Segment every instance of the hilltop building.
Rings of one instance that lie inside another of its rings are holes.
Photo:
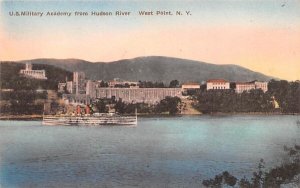
[[[251,82],[238,82],[236,83],[236,87],[235,89],[236,93],[243,93],[245,91],[249,91],[253,89],[260,89],[264,92],[267,92],[268,90],[268,83],[266,82],[253,81]]]
[[[230,89],[230,82],[227,81],[223,79],[210,79],[212,80],[207,80],[207,90],[221,90]]]
[[[21,69],[20,72],[20,74],[26,77],[37,79],[47,80],[45,79],[47,79],[46,75],[45,70],[32,70],[32,64],[30,63],[26,63],[25,68],[26,69]]]

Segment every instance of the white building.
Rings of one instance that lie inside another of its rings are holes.
[[[268,90],[268,83],[266,82],[253,81],[251,82],[237,82],[236,85],[236,90],[235,88],[236,93],[243,93],[245,91],[249,91],[253,89],[261,89],[263,92],[267,92]]]
[[[200,84],[195,82],[190,82],[182,84],[182,87],[181,87],[183,91],[185,91],[191,89],[200,89]]]
[[[255,89],[260,89],[264,91],[262,92],[267,92],[268,90],[268,82],[266,82],[254,81],[255,87]]]
[[[28,63],[26,63],[25,68],[26,69],[21,69],[20,72],[21,75],[32,78],[37,79],[41,79],[45,80],[47,79],[46,75],[45,70],[32,70],[32,64]]]
[[[230,82],[227,81],[223,79],[210,79],[212,80],[207,80],[207,90],[219,90],[230,89]]]

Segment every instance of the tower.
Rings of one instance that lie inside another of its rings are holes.
[[[83,94],[87,93],[85,91],[85,73],[83,72],[74,72],[73,75],[73,82],[75,86],[75,94]]]

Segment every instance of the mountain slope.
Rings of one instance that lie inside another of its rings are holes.
[[[44,64],[33,65],[33,69],[43,69],[47,72],[46,73],[47,80],[43,80],[33,79],[23,77],[19,74],[20,70],[25,68],[24,64],[8,62],[7,63],[3,62],[0,62],[0,88],[3,89],[29,90],[42,89],[48,89],[57,90],[57,86],[59,82],[64,82],[66,77],[67,77],[71,79],[72,77],[72,73],[63,69],[50,65],[42,65]]]
[[[98,79],[109,80],[114,78],[118,78],[135,81],[140,80],[169,82],[172,80],[176,79],[181,82],[192,81],[196,81],[200,82],[208,79],[221,78],[231,81],[247,81],[258,80],[267,81],[273,78],[257,72],[255,72],[237,65],[219,65],[206,63],[202,62],[176,58],[157,56],[151,56],[147,57],[140,57],[132,59],[126,59],[108,63],[98,62],[94,63],[82,60],[74,59],[38,59],[23,61],[21,63],[30,62],[33,64],[47,64],[52,65],[71,71],[84,71],[89,79]]]

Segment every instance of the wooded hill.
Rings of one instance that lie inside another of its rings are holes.
[[[19,74],[20,70],[25,68],[25,65],[21,63],[7,62],[1,62],[0,65],[0,88],[3,89],[26,90],[46,89],[50,89],[57,90],[57,84],[60,82],[65,82],[67,76],[68,80],[72,80],[72,72],[50,65],[40,64],[33,64],[33,70],[37,70],[44,69],[46,70],[46,74],[47,80],[42,80],[32,79],[24,77]]]
[[[62,68],[69,71],[84,71],[89,79],[106,80],[110,80],[114,78],[119,78],[132,81],[156,81],[168,83],[172,80],[179,80],[180,82],[195,81],[200,82],[215,78],[222,78],[231,81],[250,81],[255,80],[268,81],[272,79],[273,77],[258,73],[237,65],[219,65],[196,61],[176,58],[157,56],[151,56],[147,57],[140,57],[132,59],[127,59],[111,62],[91,62],[78,59],[38,59],[19,61],[21,63],[31,62],[33,64],[47,64]]]

